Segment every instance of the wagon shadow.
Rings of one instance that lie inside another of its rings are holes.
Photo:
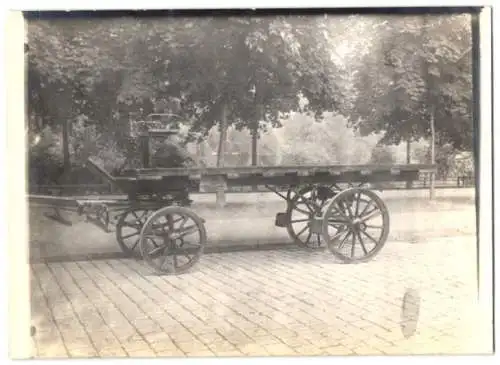
[[[221,253],[217,253],[217,255],[222,255],[225,269],[230,271],[234,268],[235,272],[239,267],[238,260],[233,260],[232,258],[240,257],[245,251],[251,255],[250,259],[257,271],[260,266],[267,268],[273,263],[279,263],[295,265],[312,265],[320,267],[348,267],[353,265],[360,266],[367,266],[374,263],[386,262],[385,256],[383,252],[368,260],[352,261],[351,262],[343,261],[336,257],[326,248],[319,248],[311,250],[298,247],[286,247],[284,248],[273,248],[257,250],[234,251]],[[196,265],[185,272],[179,273],[157,273],[140,258],[133,259],[138,263],[137,272],[142,276],[148,277],[159,276],[166,277],[175,276],[180,277],[192,275],[194,273],[202,273],[206,270],[211,270],[216,265],[213,260],[205,260],[202,256],[200,260]],[[214,254],[203,255],[208,257]]]

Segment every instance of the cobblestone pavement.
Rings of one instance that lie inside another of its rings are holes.
[[[37,329],[33,342],[33,357],[102,357],[292,355],[453,354],[491,352],[491,337],[479,329],[475,304],[477,294],[475,237],[442,238],[419,244],[389,243],[373,261],[363,264],[340,264],[327,252],[296,250],[260,251],[205,255],[192,272],[179,276],[155,276],[142,261],[120,260],[42,264],[32,264],[32,320]],[[417,290],[421,297],[419,324],[415,335],[405,340],[400,327],[402,298],[407,287]]]

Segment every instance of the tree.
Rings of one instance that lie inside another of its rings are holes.
[[[95,47],[100,27],[91,27],[89,20],[73,20],[50,19],[37,20],[29,19],[28,24],[28,43],[29,47],[28,58],[28,111],[31,120],[36,121],[29,126],[37,131],[47,126],[62,127],[62,142],[64,169],[67,173],[71,167],[70,154],[70,131],[73,122],[83,114],[90,116],[95,115],[96,105],[88,95],[92,93],[105,76],[105,71],[113,66],[109,57],[100,53]],[[101,100],[102,105],[106,105],[106,100]]]
[[[356,76],[355,81],[357,93],[352,108],[352,123],[364,136],[378,131],[384,133],[382,142],[388,144],[398,144],[403,141],[412,141],[422,137],[431,138],[430,120],[434,118],[435,129],[441,143],[450,143],[454,148],[468,150],[472,148],[472,134],[471,103],[472,94],[471,73],[471,57],[468,53],[471,43],[469,17],[464,15],[446,16],[393,17],[381,31],[381,39],[363,59],[365,66]]]
[[[255,134],[267,126],[280,126],[281,119],[289,113],[301,109],[301,100],[307,100],[303,108],[320,120],[322,112],[334,110],[340,98],[340,89],[337,85],[338,73],[331,57],[324,19],[317,17],[214,17],[208,18],[151,20],[146,26],[149,39],[144,52],[134,51],[134,64],[138,71],[130,75],[127,82],[136,82],[141,88],[122,88],[121,100],[134,100],[176,98],[181,102],[180,112],[184,120],[191,122],[192,138],[204,137],[212,127],[219,125],[222,140],[229,125],[233,125],[238,129],[246,129]],[[160,44],[150,41],[154,38],[161,39],[168,36],[169,41]],[[142,56],[145,52],[150,56],[146,60]],[[150,77],[152,72],[159,77]],[[171,55],[170,59],[165,59],[165,55]]]
[[[188,140],[201,140],[216,126],[221,131],[219,142],[223,141],[229,126],[252,132],[254,140],[252,158],[256,163],[256,142],[261,131],[271,127],[280,127],[282,121],[293,111],[306,112],[319,121],[324,113],[340,108],[341,88],[345,83],[343,74],[332,58],[333,31],[338,20],[321,17],[215,17],[145,19],[128,17],[112,19],[30,20],[29,25],[31,88],[30,113],[44,125],[49,124],[63,127],[65,160],[69,166],[70,145],[78,136],[76,121],[83,116],[87,127],[93,124],[101,136],[114,140],[123,148],[129,141],[126,137],[128,118],[131,112],[139,111],[143,115],[169,107],[169,101],[178,101],[180,117],[190,128]],[[223,164],[223,143],[219,143],[219,165]]]

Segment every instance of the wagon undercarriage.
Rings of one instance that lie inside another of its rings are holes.
[[[383,166],[362,166],[264,167],[204,169],[143,169],[130,172],[123,176],[113,177],[93,161],[89,159],[88,167],[117,186],[128,195],[127,199],[105,200],[76,200],[68,198],[43,196],[29,196],[29,204],[52,208],[55,213],[49,217],[69,225],[59,212],[65,210],[74,211],[108,232],[115,226],[116,239],[122,251],[128,256],[142,259],[158,274],[179,274],[187,271],[200,260],[207,242],[207,234],[204,220],[190,208],[187,193],[198,190],[207,181],[218,190],[223,190],[230,186],[242,186],[263,185],[286,201],[286,210],[276,215],[275,226],[286,228],[289,235],[296,244],[306,249],[325,247],[337,258],[347,263],[362,262],[372,259],[383,247],[388,237],[390,227],[388,210],[381,198],[368,184],[389,181],[409,181],[417,179],[420,171],[433,168],[425,165]]]

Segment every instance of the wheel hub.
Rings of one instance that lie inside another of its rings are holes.
[[[358,218],[356,218],[349,224],[349,228],[353,231],[356,232],[365,231],[366,229],[366,224]]]

